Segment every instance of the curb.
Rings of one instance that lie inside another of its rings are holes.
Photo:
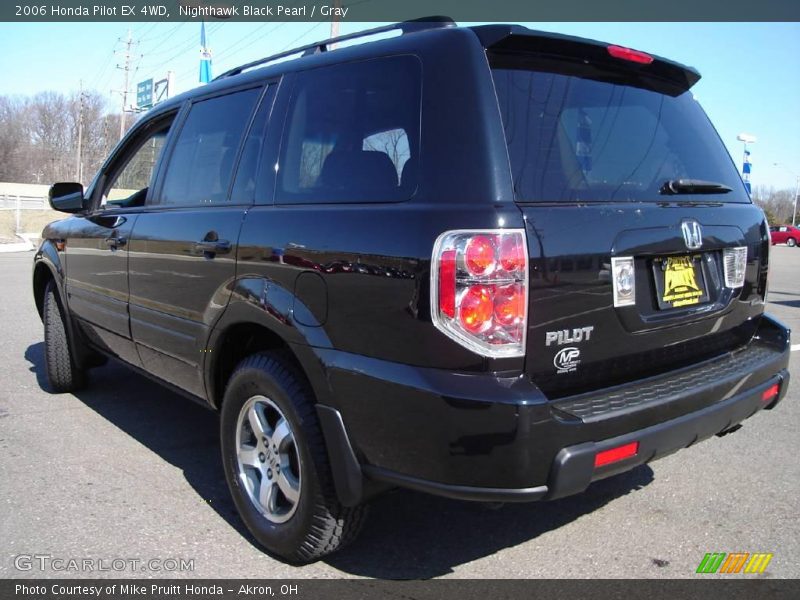
[[[31,251],[35,249],[36,245],[30,238],[38,238],[40,234],[17,234],[17,237],[23,241],[18,242],[6,243],[0,243],[0,253],[22,252],[27,251]]]
[[[32,244],[23,242],[18,243],[4,243],[0,244],[0,253],[7,253],[29,251],[33,250],[34,248]]]

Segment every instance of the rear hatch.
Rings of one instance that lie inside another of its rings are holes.
[[[516,201],[526,220],[530,260],[530,297],[525,371],[550,398],[558,398],[664,372],[742,347],[752,337],[764,308],[769,237],[761,210],[752,205],[736,168],[719,137],[689,89],[700,78],[696,71],[672,62],[624,48],[512,27],[475,28],[487,50],[505,132]]]

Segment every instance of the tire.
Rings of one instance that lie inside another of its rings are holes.
[[[78,390],[84,386],[86,381],[85,371],[77,366],[74,350],[71,345],[66,326],[66,315],[58,297],[54,282],[50,281],[45,289],[43,305],[43,313],[45,348],[45,370],[49,386],[54,393],[72,392]]]
[[[790,237],[791,238],[788,238],[786,242],[787,246],[791,247],[795,247],[797,244],[796,245],[796,241],[794,238]]]
[[[221,450],[226,479],[234,501],[245,524],[257,541],[268,551],[292,563],[300,564],[314,561],[343,547],[357,537],[368,511],[365,505],[349,508],[341,505],[336,496],[324,441],[314,405],[313,394],[306,380],[291,363],[275,353],[259,353],[244,359],[236,368],[227,385],[221,413]],[[255,435],[257,429],[263,433]]]

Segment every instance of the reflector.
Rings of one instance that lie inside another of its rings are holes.
[[[595,468],[621,461],[636,455],[638,451],[639,443],[638,441],[630,443],[597,453],[595,457]]]

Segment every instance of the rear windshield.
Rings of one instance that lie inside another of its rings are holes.
[[[674,97],[639,87],[530,68],[504,56],[494,57],[492,70],[505,131],[516,197],[518,202],[653,201],[674,199],[719,202],[749,202],[740,177],[717,133],[690,91]],[[723,184],[733,189],[731,193],[672,197],[658,194],[664,183],[675,179],[695,179]]]

